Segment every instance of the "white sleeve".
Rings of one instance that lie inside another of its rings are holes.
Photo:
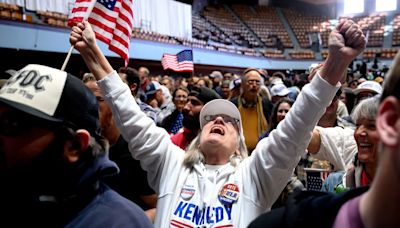
[[[281,192],[292,174],[294,169],[300,160],[300,156],[304,154],[311,138],[312,131],[315,126],[334,96],[340,85],[332,86],[317,74],[310,84],[305,86],[291,109],[285,118],[269,136],[260,141],[250,157],[244,161],[242,167],[244,185],[253,186],[243,190],[247,197],[251,198],[255,203],[264,207],[269,208]]]
[[[126,84],[122,82],[118,74],[114,71],[110,75],[97,82],[102,91],[108,104],[112,109],[114,119],[122,135],[129,145],[129,149],[133,157],[141,162],[141,166],[148,172],[148,178],[150,186],[158,192],[164,191],[163,186],[166,182],[167,177],[177,172],[182,165],[184,155],[184,151],[172,143],[168,134],[163,128],[157,127],[153,120],[146,116],[140,109]]]
[[[357,146],[356,142],[354,138],[354,130],[349,128],[333,127],[329,128],[317,127],[320,132],[321,144],[320,148],[318,152],[312,156],[320,160],[326,160],[330,162],[334,167],[334,171],[345,171],[347,167],[351,164],[354,157],[357,152]]]

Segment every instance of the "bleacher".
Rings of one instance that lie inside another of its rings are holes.
[[[271,7],[263,6],[258,6],[253,8],[253,10],[250,6],[240,5],[235,5],[231,7],[237,14],[254,32],[267,47],[272,48],[276,48],[276,38],[278,38],[282,43],[284,47],[289,48],[293,47],[292,43],[285,29],[276,12],[275,8]]]
[[[301,48],[310,48],[311,44],[309,35],[313,33],[318,33],[320,34],[323,47],[326,48],[328,43],[328,38],[331,31],[331,25],[327,17],[321,16],[311,15],[304,13],[287,9],[288,10],[284,10],[285,15],[290,24],[291,27],[296,36]]]
[[[214,42],[221,43],[229,45],[232,45],[232,41],[228,36],[224,34],[224,32],[209,22],[204,18],[199,15],[196,14],[192,15],[192,37],[199,40],[202,40],[206,42],[210,40]]]
[[[393,21],[393,31],[392,42],[392,46],[399,46],[400,44],[400,14],[396,14]]]
[[[174,44],[178,44],[177,40],[173,37],[172,37],[155,32],[141,29],[142,28],[133,28],[132,33],[132,37],[134,38],[147,40],[165,43]]]
[[[328,37],[333,27],[327,17],[311,15],[287,9],[283,10],[285,16],[296,38],[299,42],[301,50],[293,50],[293,44],[275,7],[259,6],[236,5],[230,6],[231,11],[222,6],[209,6],[199,13],[192,14],[192,38],[188,39],[165,35],[139,28],[134,28],[131,35],[135,38],[176,45],[183,45],[194,48],[200,48],[250,56],[278,59],[316,59],[316,54],[310,50],[311,44],[309,34],[316,33],[322,41],[322,48],[327,48]],[[393,25],[392,48],[383,48],[384,30],[386,19],[386,14],[362,15],[350,18],[360,25],[368,39],[367,49],[363,54],[363,58],[370,59],[376,57],[384,59],[392,59],[399,50],[395,47],[400,45],[400,14],[394,15]],[[45,24],[51,26],[63,28],[67,28],[68,15],[54,12],[41,11],[25,13],[19,6],[0,3],[0,15],[2,19],[33,23]],[[289,49],[286,53],[280,48],[276,47],[279,39],[284,48]],[[324,60],[327,55],[327,50],[321,50],[321,55]]]
[[[208,6],[202,12],[204,17],[209,21],[227,34],[230,39],[237,45],[247,47],[260,47],[262,46],[253,36],[247,28],[239,23],[233,16],[230,12],[226,10],[223,6],[217,7]]]
[[[315,53],[312,51],[302,50],[298,50],[300,51],[293,51],[289,52],[289,56],[293,59],[315,59]]]
[[[264,57],[268,58],[277,59],[284,59],[286,58],[284,54],[283,55],[282,51],[278,50],[271,50],[265,49],[267,50],[262,50],[261,52],[264,56]]]
[[[68,27],[67,25],[68,15],[54,12],[41,11],[37,11],[36,13],[38,16],[40,20],[49,25],[59,27],[63,27],[67,28]]]
[[[396,48],[386,48],[384,49],[368,49],[363,52],[363,58],[366,59],[372,59],[376,57],[378,57],[384,59],[393,59],[399,50]]]
[[[23,15],[22,15],[20,7],[19,7],[16,5],[12,5],[4,3],[0,3],[0,17],[4,19],[14,20],[18,21],[22,21],[23,19]],[[31,22],[31,18],[30,17],[27,21],[27,22]]]

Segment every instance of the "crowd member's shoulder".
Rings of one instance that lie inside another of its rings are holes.
[[[157,124],[158,126],[163,128],[167,130],[168,131],[171,126],[173,122],[177,117],[179,113],[180,112],[176,109],[173,110],[175,111],[172,111],[170,115],[166,116],[161,122]]]
[[[101,183],[99,189],[99,193],[89,205],[72,221],[65,227],[132,227],[151,228],[153,226],[141,208],[132,202],[117,193],[104,184]]]
[[[252,222],[249,226],[251,228],[261,227],[292,228],[298,227],[317,228],[321,228],[332,227],[338,212],[342,205],[347,202],[347,201],[360,195],[368,190],[368,188],[359,188],[350,190],[339,194],[315,191],[302,191],[295,194],[289,198],[285,207],[275,209],[261,215]]]
[[[272,100],[267,99],[266,97],[262,97],[262,103],[264,107],[268,107],[268,108],[272,109],[273,105],[274,104],[270,101]]]
[[[238,97],[235,97],[229,100],[234,104],[236,105],[234,106],[238,106]]]

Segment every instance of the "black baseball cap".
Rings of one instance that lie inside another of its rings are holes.
[[[209,88],[202,86],[200,87],[193,87],[188,96],[194,96],[205,104],[210,101],[216,99],[220,99],[221,97],[217,92]]]
[[[92,136],[98,135],[99,129],[99,124],[98,103],[93,93],[84,84],[80,79],[64,71],[42,65],[30,64],[15,73],[6,83],[0,91],[0,102],[18,110],[41,119],[55,124],[66,125],[75,129],[85,129],[89,131]]]

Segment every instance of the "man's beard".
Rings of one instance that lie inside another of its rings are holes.
[[[65,135],[58,135],[56,132],[56,139],[40,154],[27,163],[18,166],[0,173],[0,178],[2,185],[0,189],[0,200],[1,204],[0,209],[3,209],[3,220],[12,222],[17,227],[62,227],[70,221],[82,209],[91,201],[97,188],[93,176],[87,175],[87,169],[93,165],[92,161],[89,157],[93,155],[89,152],[83,154],[79,160],[73,163],[68,162],[64,157],[64,153]]]
[[[2,172],[0,176],[3,185],[0,191],[0,195],[7,197],[5,194],[16,196],[27,199],[28,198],[36,197],[40,195],[61,195],[68,194],[72,191],[71,187],[76,181],[76,165],[73,165],[66,162],[63,157],[64,145],[64,140],[58,140],[56,139],[39,155],[28,162]]]
[[[184,113],[183,123],[182,121],[182,123],[184,127],[192,131],[196,131],[200,129],[199,115],[193,116],[189,115]]]

